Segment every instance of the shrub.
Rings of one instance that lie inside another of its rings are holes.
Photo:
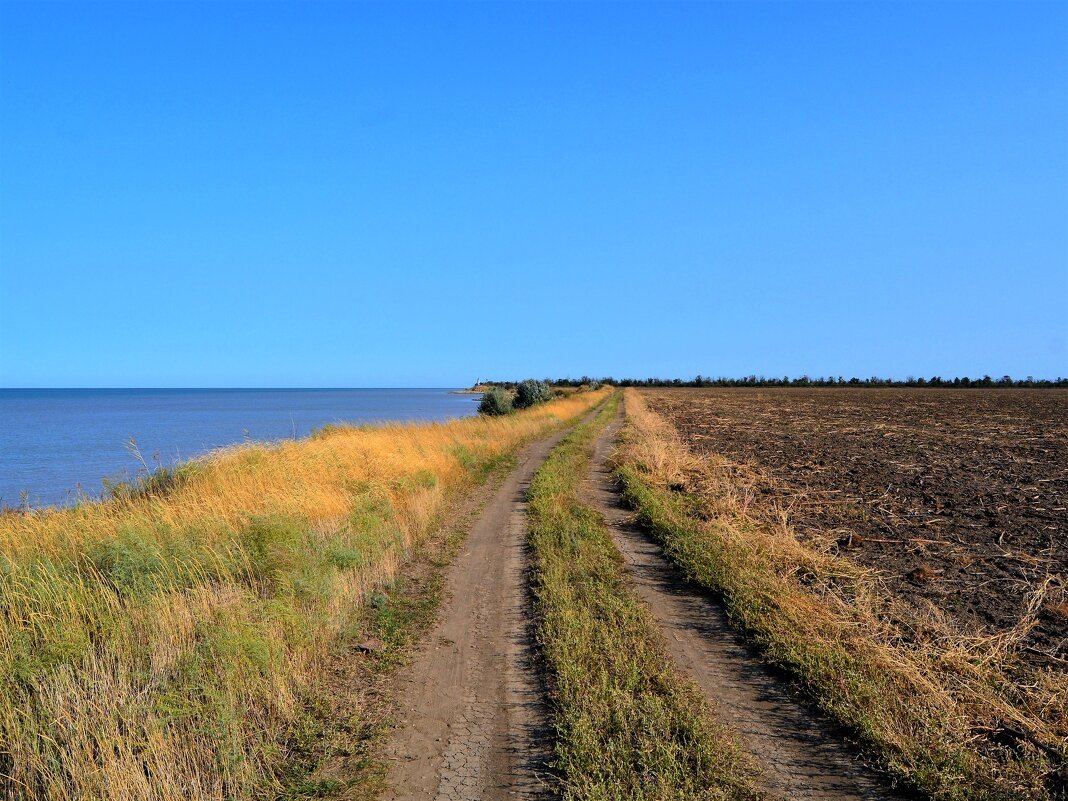
[[[479,405],[479,413],[487,415],[504,415],[510,413],[513,408],[513,403],[510,394],[505,390],[499,387],[495,387],[484,394]]]
[[[101,575],[118,591],[124,594],[151,591],[162,577],[164,565],[158,548],[145,533],[132,529],[124,529],[113,539],[98,544],[90,553],[90,558]]]
[[[308,532],[301,520],[275,515],[254,517],[240,533],[240,539],[247,555],[250,582],[262,593],[264,598],[283,597],[293,597],[297,577],[309,560],[307,549]]]
[[[519,382],[514,403],[515,408],[528,408],[553,399],[553,390],[547,383],[530,379]]]

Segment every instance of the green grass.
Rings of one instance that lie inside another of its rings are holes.
[[[601,515],[578,500],[579,486],[588,473],[593,440],[617,412],[620,399],[617,393],[591,422],[579,427],[555,449],[534,478],[529,495],[531,536],[535,571],[534,584],[539,641],[550,676],[557,743],[556,767],[563,773],[565,799],[639,800],[756,798],[750,768],[729,736],[712,720],[709,709],[698,689],[679,675],[671,665],[650,614],[627,586],[620,558]]]

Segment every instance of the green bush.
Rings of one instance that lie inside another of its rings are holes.
[[[283,516],[254,517],[240,533],[240,539],[247,556],[249,577],[253,585],[262,592],[265,598],[281,597],[293,597],[295,580],[304,568],[309,556],[305,547],[308,539],[308,531],[303,521]]]
[[[123,529],[115,539],[100,543],[90,552],[90,558],[101,575],[118,592],[128,595],[143,592],[151,592],[162,579],[164,572],[164,563],[157,545],[147,533],[131,529]]]
[[[515,408],[528,408],[553,399],[553,390],[547,383],[530,379],[519,382],[514,403]]]
[[[513,403],[510,394],[505,390],[499,387],[495,387],[482,396],[479,406],[479,413],[493,416],[509,414],[513,408]]]

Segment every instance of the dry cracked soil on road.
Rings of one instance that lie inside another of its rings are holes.
[[[406,675],[398,706],[398,729],[385,755],[391,763],[386,798],[397,801],[536,798],[549,797],[551,746],[547,711],[534,646],[526,551],[526,490],[535,472],[564,433],[530,445],[520,456],[516,467],[486,505],[446,575],[446,597],[437,622]]]
[[[517,466],[485,506],[446,575],[446,597],[437,622],[403,676],[396,706],[397,727],[384,755],[390,766],[385,798],[394,801],[463,801],[554,797],[560,785],[551,768],[553,731],[534,644],[526,536],[526,489],[538,468],[565,433],[532,444],[520,455]],[[782,676],[764,664],[730,626],[724,611],[713,598],[688,584],[625,510],[607,462],[622,420],[620,415],[598,438],[583,499],[603,514],[625,562],[634,589],[657,619],[672,661],[709,697],[712,707],[762,769],[764,789],[774,798],[888,801],[907,797],[890,790],[886,779],[866,766],[846,735],[793,693]]]

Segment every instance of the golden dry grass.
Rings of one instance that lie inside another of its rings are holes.
[[[504,418],[474,418],[438,424],[332,428],[306,440],[237,447],[214,454],[170,477],[167,487],[149,486],[106,502],[0,516],[0,791],[6,798],[174,800],[273,796],[275,770],[287,760],[283,744],[330,646],[343,634],[363,596],[393,575],[405,550],[432,527],[448,498],[466,490],[494,460],[584,412],[607,393],[583,393]]]
[[[747,469],[721,458],[693,455],[666,421],[648,410],[638,392],[627,391],[627,421],[617,466],[629,500],[669,553],[696,580],[721,593],[733,617],[766,648],[768,655],[801,678],[826,710],[859,731],[878,751],[888,767],[937,798],[1056,798],[1065,779],[1063,757],[1068,739],[1068,672],[1030,667],[1016,649],[1048,596],[1049,586],[1037,590],[1027,613],[1015,628],[981,639],[959,629],[933,609],[920,620],[913,606],[893,596],[877,574],[820,547],[818,538],[801,538],[753,493]]]

